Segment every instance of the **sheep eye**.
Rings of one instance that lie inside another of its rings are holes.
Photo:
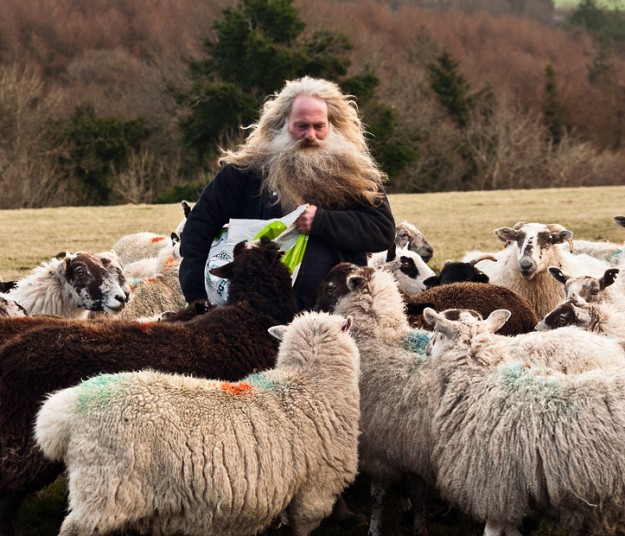
[[[592,295],[595,296],[599,294],[599,291],[597,289],[593,289],[591,292]]]
[[[75,270],[75,274],[80,277],[84,275],[85,271],[84,268],[79,266]]]

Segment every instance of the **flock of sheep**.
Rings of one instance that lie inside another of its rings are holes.
[[[184,232],[184,218],[170,238],[145,232],[120,239],[110,251],[93,254],[64,252],[17,282],[2,283],[0,298],[0,536],[14,535],[15,512],[23,499],[67,472],[70,502],[60,535],[79,536],[133,530],[143,534],[250,536],[282,522],[297,536],[309,535],[330,513],[337,497],[363,472],[371,480],[370,536],[384,535],[384,509],[390,488],[401,483],[414,515],[412,535],[428,535],[424,498],[428,489],[485,526],[484,536],[520,536],[523,519],[549,513],[571,534],[620,534],[625,528],[625,332],[625,289],[623,244],[573,240],[573,233],[559,224],[523,223],[494,230],[505,247],[495,252],[469,251],[461,261],[448,261],[437,275],[427,264],[434,251],[423,235],[407,221],[397,225],[396,244],[387,252],[372,255],[366,268],[344,263],[335,266],[317,292],[315,311],[296,315],[291,279],[277,246],[266,238],[236,245],[233,261],[215,270],[215,275],[230,280],[228,303],[221,308],[198,302],[185,306],[178,282],[179,236]],[[624,228],[625,217],[614,218]]]

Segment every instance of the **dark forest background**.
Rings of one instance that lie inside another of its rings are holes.
[[[625,173],[625,9],[616,1],[583,0],[575,10],[557,11],[551,0],[362,0],[236,0],[4,0],[0,10],[0,208],[192,201],[214,174],[219,147],[237,145],[246,133],[239,127],[253,123],[265,96],[281,88],[286,79],[307,74],[332,79],[357,97],[375,156],[389,175],[388,192],[410,192],[609,185],[623,184]]]

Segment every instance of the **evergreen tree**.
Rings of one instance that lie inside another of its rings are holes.
[[[410,158],[411,153],[404,138],[396,131],[396,119],[391,109],[381,104],[374,94],[380,79],[370,71],[345,79],[350,63],[351,44],[345,35],[320,30],[307,37],[303,34],[305,26],[293,5],[293,0],[241,0],[241,2],[223,11],[223,19],[214,22],[215,38],[205,40],[206,59],[189,63],[189,70],[193,83],[189,90],[174,90],[177,101],[185,112],[181,127],[187,144],[197,154],[199,166],[207,167],[214,160],[219,146],[240,138],[240,125],[248,125],[255,120],[266,96],[279,90],[287,80],[307,75],[336,81],[345,91],[358,97],[359,108],[372,136],[371,140],[372,152],[385,170],[402,168]],[[403,146],[393,156],[395,144]]]
[[[543,114],[552,142],[557,144],[561,141],[563,134],[563,127],[561,121],[561,108],[557,89],[555,71],[553,65],[549,64],[545,69],[544,103],[543,108]]]

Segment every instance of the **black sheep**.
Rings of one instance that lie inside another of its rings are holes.
[[[279,344],[267,331],[270,326],[290,323],[296,311],[290,273],[280,261],[281,255],[276,244],[265,238],[258,243],[238,244],[234,251],[234,261],[214,270],[215,275],[230,279],[229,301],[226,306],[214,308],[186,322],[162,322],[147,324],[126,321],[69,323],[39,327],[16,336],[0,347],[0,526],[0,534],[5,536],[13,534],[14,515],[20,502],[25,495],[36,491],[53,481],[63,468],[60,464],[46,461],[32,440],[32,429],[36,414],[47,393],[76,384],[83,379],[103,373],[114,373],[149,368],[164,372],[235,381],[251,373],[273,367]]]

